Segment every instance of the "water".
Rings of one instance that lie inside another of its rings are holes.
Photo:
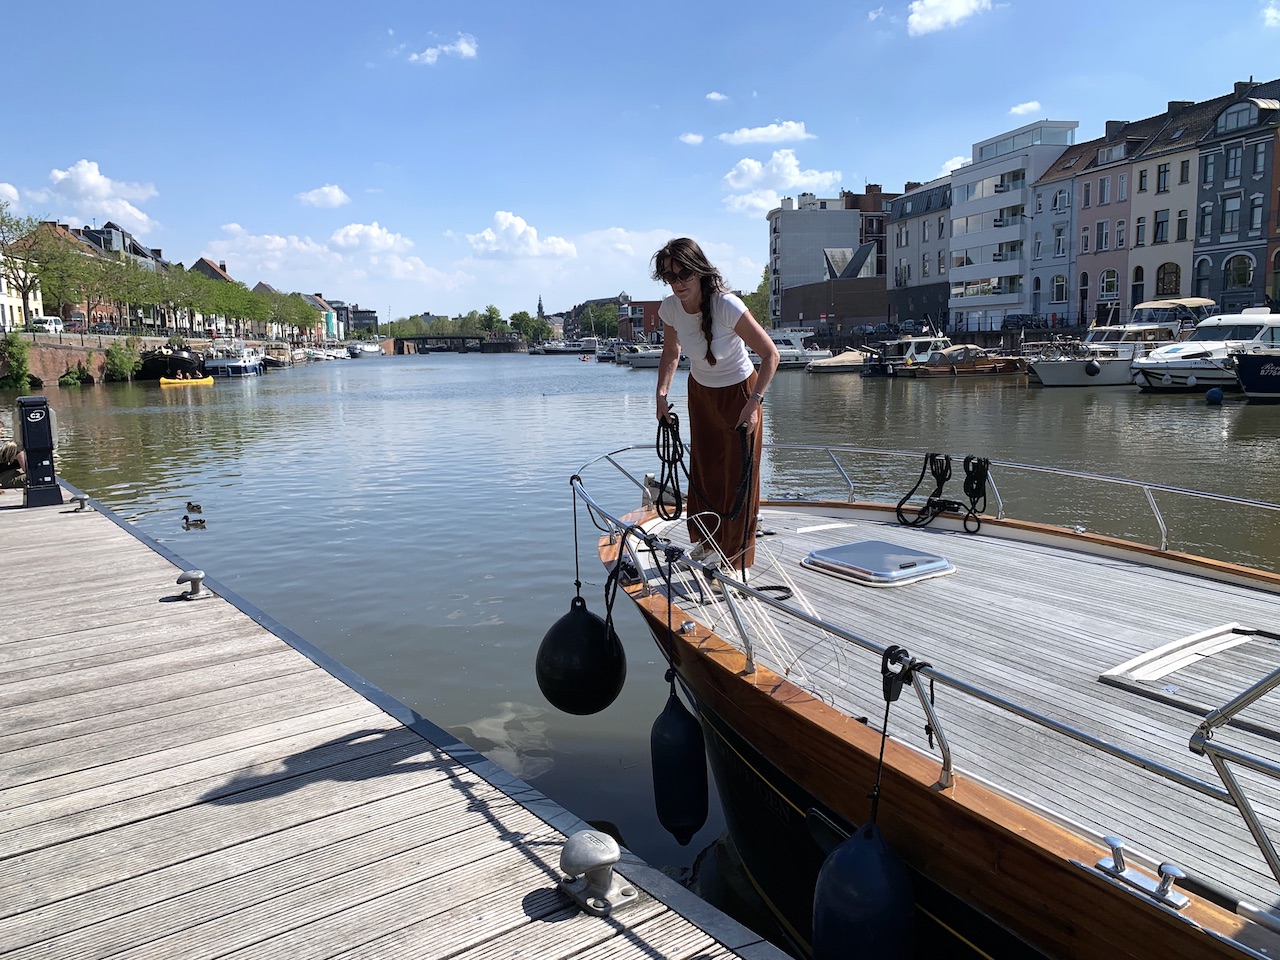
[[[316,363],[244,381],[162,389],[150,383],[46,391],[60,421],[59,474],[325,651],[588,820],[611,822],[640,857],[680,874],[724,829],[717,811],[689,845],[681,847],[662,830],[653,811],[647,735],[668,693],[654,646],[638,615],[624,602],[614,612],[630,668],[619,700],[597,717],[570,717],[550,710],[534,682],[534,656],[544,632],[568,609],[579,574],[589,608],[603,615],[603,575],[594,554],[594,529],[579,509],[577,557],[569,478],[585,461],[610,448],[654,441],[654,373],[554,356],[434,355]],[[1132,389],[1044,390],[1016,381],[919,382],[781,371],[764,407],[766,440],[973,453],[999,460],[1046,464],[1258,499],[1274,499],[1274,452],[1280,409],[1237,403],[1208,407],[1200,396],[1149,396]],[[1277,569],[1280,535],[1275,516],[1250,523],[1234,512],[1191,502],[1166,507],[1174,544]],[[1054,519],[1151,539],[1158,535],[1140,491],[1117,490],[1110,505],[1086,504],[1073,484],[1038,490],[1010,481],[1000,489],[1010,508],[1046,496]],[[830,485],[830,469],[786,451],[768,456],[765,489],[808,490]],[[915,482],[919,463],[905,460],[899,471],[854,479],[894,500]],[[183,530],[187,501],[200,502],[206,530]],[[15,398],[0,393],[0,420],[8,434]]]

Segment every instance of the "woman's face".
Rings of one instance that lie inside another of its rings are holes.
[[[663,273],[663,280],[669,284],[673,292],[681,302],[687,312],[693,312],[701,306],[701,292],[700,277],[694,272],[672,260],[668,260]]]

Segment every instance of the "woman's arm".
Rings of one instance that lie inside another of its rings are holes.
[[[667,399],[669,389],[679,362],[681,352],[679,338],[674,327],[667,325],[664,329],[664,337],[662,354],[659,362],[656,395],[656,415],[659,420],[667,420],[670,409],[670,405]]]
[[[752,315],[749,309],[740,316],[734,327],[735,331],[749,348],[755,352],[761,359],[754,393],[747,400],[740,415],[739,422],[754,430],[761,424],[760,410],[764,395],[778,366],[779,356],[777,348],[769,335]]]

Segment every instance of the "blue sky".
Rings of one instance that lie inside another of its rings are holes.
[[[1201,100],[1229,92],[1235,80],[1280,78],[1280,0],[1085,0],[1065,5],[1036,0],[922,0],[900,3],[601,3],[279,2],[192,4],[10,3],[5,3],[5,140],[0,152],[0,195],[14,212],[83,225],[114,220],[173,261],[224,260],[235,279],[328,296],[399,317],[420,311],[451,315],[495,304],[503,313],[563,310],[592,297],[659,298],[664,289],[648,279],[649,256],[673,235],[698,238],[733,287],[755,289],[767,257],[767,212],[784,196],[861,191],[868,181],[899,192],[906,180],[928,181],[969,156],[972,143],[1041,117],[1080,121],[1079,139],[1099,137],[1108,119],[1137,119],[1160,112],[1169,100]]]

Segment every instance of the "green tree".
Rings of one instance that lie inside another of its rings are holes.
[[[32,296],[39,287],[39,260],[40,252],[37,235],[41,220],[35,217],[20,217],[10,213],[8,201],[0,200],[0,275],[9,289],[21,296],[23,307],[23,320],[29,320],[32,315],[30,303]]]
[[[139,353],[140,341],[138,337],[130,336],[122,340],[116,339],[106,348],[103,375],[104,381],[118,382],[130,380],[141,368],[140,351]]]
[[[535,321],[533,317],[526,311],[518,311],[510,316],[509,321],[509,325],[515,333],[526,340],[530,339],[530,331]]]
[[[498,308],[491,304],[486,307],[480,318],[480,322],[482,327],[486,332],[491,334],[498,330],[504,323],[502,315]]]
[[[50,224],[44,223],[32,237],[40,249],[37,265],[37,270],[42,298],[46,313],[62,315],[66,309],[84,301],[84,290],[90,262],[94,258],[83,246],[78,247],[71,241],[55,232]]]
[[[612,303],[607,304],[595,303],[586,307],[580,316],[579,329],[581,333],[602,338],[616,337],[618,329],[617,306]]]
[[[25,391],[30,387],[29,345],[15,332],[0,338],[0,368],[7,368],[0,380],[0,387]]]
[[[756,320],[767,328],[770,322],[769,307],[769,282],[768,267],[763,271],[760,283],[753,293],[745,294],[742,299]]]

